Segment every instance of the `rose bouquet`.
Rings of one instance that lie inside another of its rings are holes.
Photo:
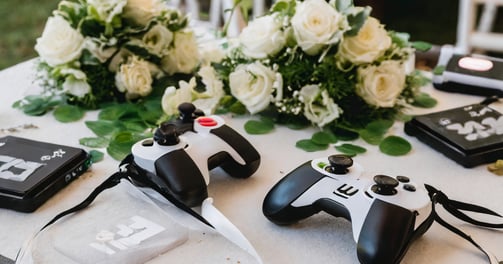
[[[35,48],[39,55],[38,72],[44,91],[40,96],[29,96],[15,104],[29,114],[42,114],[56,105],[68,104],[89,109],[101,108],[106,103],[136,100],[157,93],[163,93],[166,79],[173,79],[175,74],[190,74],[199,65],[199,54],[195,34],[188,25],[188,18],[178,10],[170,8],[163,0],[66,0],[59,3],[58,7],[48,19],[43,33],[37,40]]]
[[[370,16],[371,8],[354,6],[351,1],[299,0],[283,0],[276,3],[266,15],[252,20],[235,41],[229,40],[228,55],[221,62],[212,64],[221,80],[226,94],[220,102],[219,108],[238,113],[258,114],[264,118],[247,122],[246,127],[250,133],[264,133],[272,129],[276,123],[294,126],[313,125],[322,129],[309,140],[298,141],[298,146],[307,150],[323,149],[338,138],[356,138],[360,136],[368,142],[374,144],[406,145],[401,148],[381,148],[389,154],[398,155],[408,152],[407,142],[397,137],[384,137],[395,119],[404,117],[403,110],[412,105],[433,105],[435,100],[420,92],[420,88],[428,81],[414,69],[415,47],[406,34],[387,31],[378,20]],[[362,151],[358,146],[347,144],[339,148],[350,153]],[[185,85],[176,91],[180,94],[190,85]],[[191,87],[197,87],[194,81]]]

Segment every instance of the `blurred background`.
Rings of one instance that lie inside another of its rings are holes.
[[[458,15],[458,0],[354,0],[356,5],[369,5],[373,7],[372,15],[380,19],[386,26],[390,30],[410,33],[412,40],[419,40],[429,42],[436,45],[451,44],[456,43],[456,30]],[[56,8],[60,0],[0,0],[0,15],[3,19],[0,28],[0,70],[37,56],[33,48],[37,37],[41,34],[47,19]],[[495,30],[503,31],[503,18],[500,14],[495,21]],[[209,0],[200,1],[203,13],[207,10]],[[202,13],[201,17],[206,17]]]

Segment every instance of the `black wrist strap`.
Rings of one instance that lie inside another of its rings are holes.
[[[124,179],[138,183],[139,183],[143,186],[151,188],[156,191],[180,209],[188,213],[205,224],[213,228],[214,228],[206,219],[172,195],[168,191],[163,189],[156,184],[147,176],[147,172],[134,164],[133,157],[132,155],[128,155],[120,164],[120,170],[113,174],[91,192],[91,194],[83,201],[77,205],[60,213],[57,215],[43,227],[39,230],[41,231],[61,218],[67,215],[85,208],[91,204],[99,194],[105,190],[113,187],[120,183],[121,180]]]
[[[493,255],[481,246],[470,236],[459,229],[448,223],[440,217],[436,211],[436,203],[440,204],[448,212],[457,218],[468,223],[479,226],[490,228],[503,228],[503,224],[490,223],[479,221],[463,213],[462,211],[467,211],[490,215],[498,217],[503,217],[499,214],[489,209],[476,205],[449,199],[444,193],[429,185],[425,184],[425,186],[428,192],[432,202],[432,215],[435,221],[447,229],[468,241],[482,252],[483,252],[491,264],[497,264],[498,262]]]

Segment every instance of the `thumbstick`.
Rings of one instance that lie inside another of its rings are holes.
[[[399,184],[398,180],[389,176],[385,175],[377,175],[375,176],[374,177],[374,181],[376,184],[371,187],[372,191],[378,194],[385,195],[395,195],[397,192],[396,188]]]
[[[349,172],[348,168],[352,166],[353,165],[353,161],[350,156],[344,155],[332,155],[328,157],[328,160],[330,164],[326,169],[328,172],[336,174],[345,174]]]
[[[188,103],[186,102],[179,105],[178,108],[182,122],[186,123],[187,122],[192,122],[193,120],[193,114],[196,110],[196,108],[192,103]]]
[[[170,146],[175,145],[179,143],[178,133],[174,124],[165,122],[161,124],[159,128],[155,130],[154,136],[154,140],[160,145],[166,146]]]

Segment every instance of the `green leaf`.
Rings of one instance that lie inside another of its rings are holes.
[[[311,139],[314,143],[322,145],[324,145],[337,142],[337,139],[333,133],[325,131],[320,131],[318,132],[314,133]]]
[[[91,157],[91,161],[92,163],[96,163],[102,160],[103,160],[104,156],[104,153],[100,151],[95,150],[91,150],[89,153],[89,154]]]
[[[437,100],[431,97],[429,94],[425,93],[421,93],[415,97],[414,100],[413,105],[419,107],[427,108],[431,108],[437,105]]]
[[[421,41],[416,41],[411,43],[413,48],[415,48],[417,50],[425,52],[426,51],[430,50],[432,48],[432,44],[427,42]]]
[[[109,142],[109,140],[103,137],[86,137],[80,139],[79,142],[81,145],[93,148],[103,148],[108,146]]]
[[[260,120],[250,120],[245,123],[244,127],[245,131],[249,134],[266,134],[270,132],[274,129],[274,122],[267,121],[267,120],[262,119]]]
[[[362,130],[359,133],[362,139],[366,141],[368,143],[374,145],[378,145],[382,140],[384,136],[391,126],[392,126],[394,122],[390,120],[377,120],[370,123]]]
[[[341,128],[334,128],[336,129],[332,129],[332,131],[338,140],[344,141],[348,141],[355,140],[359,138],[359,134],[353,131]]]
[[[300,140],[296,142],[296,147],[308,152],[311,152],[325,150],[328,148],[328,144],[322,145],[324,144],[318,144],[314,142],[310,139],[303,139],[305,140]]]
[[[360,12],[356,14],[348,14],[347,18],[349,23],[351,27],[352,28],[345,33],[345,34],[349,36],[356,36],[366,21],[370,13],[370,8],[365,8]]]
[[[351,0],[337,0],[336,3],[336,7],[337,11],[342,12],[343,12],[352,7],[353,5],[353,1]]]
[[[109,120],[113,121],[114,120],[118,120],[124,115],[128,112],[131,107],[131,105],[127,104],[115,104],[108,107],[102,109],[99,113],[98,118],[104,120]]]
[[[412,148],[411,144],[408,141],[401,137],[397,136],[388,136],[380,143],[379,148],[383,153],[393,156],[401,156],[406,154],[410,152]]]
[[[360,132],[360,137],[366,142],[372,145],[376,145],[380,144],[384,137],[383,134],[379,133],[374,132],[376,131],[367,130],[363,130],[361,131]]]
[[[357,154],[361,154],[366,152],[367,151],[365,148],[355,145],[346,143],[335,147],[335,149],[342,153],[353,156],[356,156]]]
[[[64,104],[66,105],[61,105],[54,110],[53,114],[56,119],[57,120],[64,123],[71,122],[79,120],[84,116],[85,112],[83,109],[77,106],[73,105],[68,105]]]
[[[85,122],[86,126],[98,136],[103,137],[112,135],[115,131],[120,131],[122,127],[117,121],[99,120],[97,121],[87,121]]]
[[[116,134],[112,139],[107,149],[108,154],[113,158],[117,160],[121,160],[125,158],[129,154],[131,153],[131,149],[134,144],[140,140],[144,138],[136,134],[132,133],[128,131],[123,131]]]
[[[446,66],[442,65],[438,65],[440,66],[436,66],[433,70],[432,73],[435,75],[442,75],[446,68]]]

